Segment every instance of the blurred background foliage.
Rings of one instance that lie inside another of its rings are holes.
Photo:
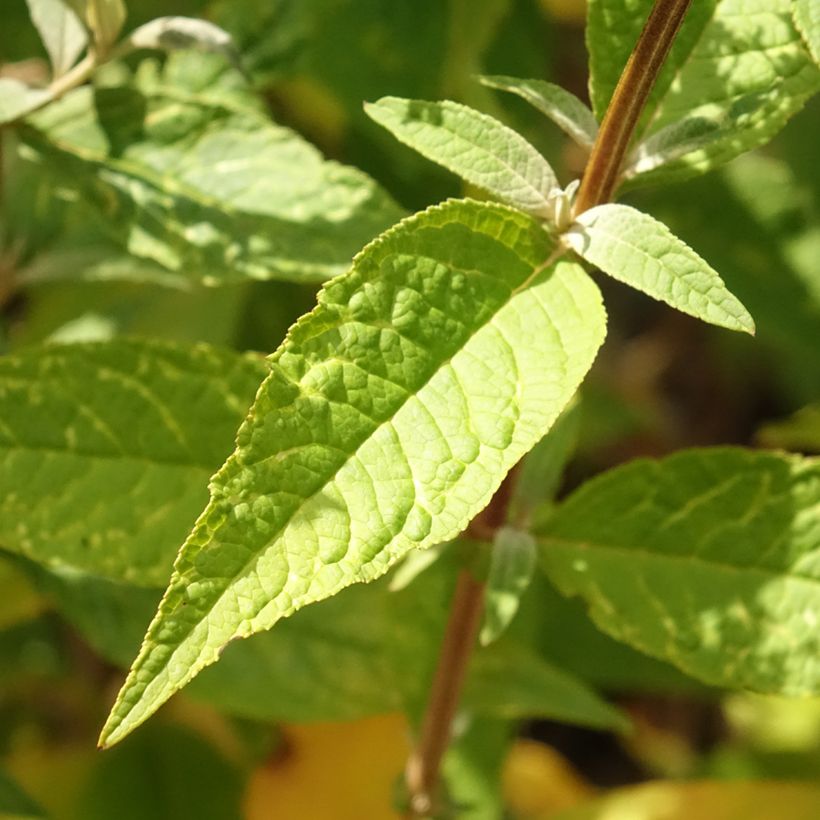
[[[307,609],[266,634],[234,646],[149,726],[109,754],[94,751],[97,730],[162,591],[69,571],[48,571],[7,555],[0,567],[0,817],[72,819],[388,818],[409,742],[405,714],[418,714],[432,669],[455,571],[446,556],[401,592],[389,592],[390,578]],[[634,818],[810,818],[819,817],[820,703],[716,692],[601,635],[577,602],[563,600],[543,579],[535,580],[506,640],[475,662],[458,739],[446,766],[458,817],[582,818],[602,816],[588,801],[605,791],[614,816]],[[730,443],[820,453],[820,168],[817,163],[820,100],[813,101],[770,146],[694,181],[631,195],[628,200],[660,218],[714,265],[757,320],[756,339],[713,329],[600,277],[611,316],[610,337],[581,398],[577,445],[561,485],[562,494],[599,471],[640,455],[660,455],[685,446]],[[177,0],[132,0],[127,28],[166,13],[205,16],[232,32],[255,86],[276,122],[295,130],[329,157],[367,172],[408,212],[465,192],[457,179],[405,148],[364,116],[361,102],[388,95],[464,101],[506,120],[550,158],[563,185],[580,175],[586,157],[522,102],[496,95],[472,80],[478,72],[550,79],[586,96],[582,0]],[[272,351],[293,321],[313,304],[315,283],[237,281],[215,289],[173,276],[115,246],[106,225],[58,179],[19,154],[9,133],[3,141],[0,237],[0,350],[11,352],[48,340],[108,339],[120,335],[213,343],[242,350]],[[0,68],[17,76],[42,77],[45,57],[22,0],[7,0],[0,29]],[[748,779],[792,781],[788,784],[750,785]]]

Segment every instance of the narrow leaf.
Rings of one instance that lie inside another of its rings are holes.
[[[795,25],[803,37],[806,45],[817,65],[820,65],[820,5],[814,0],[793,0],[792,13]]]
[[[554,173],[545,159],[519,134],[491,117],[463,105],[448,101],[432,102],[385,97],[378,101],[365,105],[366,113],[375,121],[389,130],[403,143],[501,200],[524,211],[543,217],[549,213],[548,194],[557,184]]]
[[[607,204],[590,209],[580,215],[563,238],[566,244],[587,261],[611,276],[683,312],[722,327],[754,333],[753,320],[741,303],[728,291],[717,272],[664,225],[648,215],[628,206],[617,204]]]
[[[591,148],[597,136],[598,124],[591,110],[577,96],[557,85],[536,79],[520,79],[504,76],[483,76],[479,79],[483,85],[518,95],[551,119],[574,140],[583,147]]]
[[[161,585],[168,577],[174,548],[186,534],[207,498],[207,479],[230,452],[236,430],[268,369],[262,359],[210,348],[130,341],[35,348],[0,358],[0,544],[45,566],[69,568],[142,585]]]
[[[480,633],[480,642],[484,647],[497,640],[511,622],[518,610],[521,597],[528,588],[536,563],[536,547],[534,538],[528,533],[509,527],[502,527],[497,531],[493,541],[486,589],[484,621]]]
[[[191,279],[214,285],[250,278],[321,281],[346,270],[358,248],[402,217],[403,212],[371,179],[358,170],[324,160],[318,151],[295,133],[272,122],[244,80],[217,55],[187,51],[170,55],[161,73],[147,60],[132,82],[115,88],[79,89],[38,115],[20,135],[55,179],[91,205],[100,215],[100,224],[127,252]]]
[[[15,79],[0,77],[0,124],[10,122],[19,119],[37,108],[50,99],[51,95],[49,91],[45,89],[32,88]]]
[[[464,698],[466,706],[487,715],[503,716],[507,718],[538,717],[601,729],[625,730],[629,724],[624,715],[597,695],[587,684],[572,675],[549,664],[524,646],[506,641],[501,641],[488,648],[478,650],[471,663]]]
[[[50,58],[54,77],[59,77],[72,67],[88,42],[87,32],[79,18],[68,4],[61,0],[27,0],[31,18],[39,33]]]
[[[122,738],[206,666],[216,661],[226,642],[267,629],[298,608],[330,596],[352,583],[375,579],[411,549],[429,547],[455,537],[488,501],[510,467],[546,432],[587,371],[603,338],[605,321],[598,289],[576,264],[561,261],[545,266],[556,246],[535,220],[501,206],[456,200],[412,217],[373,242],[356,258],[352,271],[325,286],[316,309],[296,324],[271,360],[272,368],[237,439],[238,448],[211,482],[212,499],[178,557],[173,578],[100,740],[107,746]]]
[[[791,695],[820,693],[820,649],[817,626],[820,621],[820,460],[736,449],[684,451],[661,461],[640,460],[607,473],[579,488],[547,522],[541,558],[550,578],[565,595],[580,595],[590,607],[590,614],[603,631],[651,655],[667,660],[694,677],[715,685]]]

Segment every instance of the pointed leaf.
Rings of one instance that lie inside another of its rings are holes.
[[[686,244],[672,234],[666,226],[644,213],[625,205],[608,204],[593,208],[580,215],[564,237],[565,243],[584,259],[614,278],[666,303],[683,312],[722,327],[754,333],[753,320],[741,303],[729,292],[717,273]]]
[[[48,172],[99,212],[101,225],[128,252],[191,279],[216,284],[250,278],[320,281],[344,271],[361,246],[402,217],[403,212],[370,178],[358,170],[324,160],[318,151],[295,133],[272,122],[244,80],[217,55],[188,51],[170,55],[161,73],[147,60],[133,81],[120,87],[77,90],[39,114],[20,134]]]
[[[570,496],[547,523],[541,558],[551,579],[564,594],[583,597],[601,630],[651,655],[668,660],[692,676],[715,685],[791,695],[820,693],[820,649],[817,626],[820,621],[820,460],[736,449],[689,450],[660,461],[639,460],[592,480]]]
[[[366,113],[375,121],[389,130],[403,143],[501,200],[513,206],[542,217],[549,213],[548,194],[557,184],[554,173],[545,159],[519,134],[491,117],[461,104],[448,101],[432,102],[385,97],[376,102],[365,105]]]
[[[325,286],[316,309],[294,326],[272,360],[272,370],[237,438],[238,448],[211,482],[212,499],[180,553],[169,588],[102,735],[102,743],[116,743],[219,655],[226,642],[264,630],[302,606],[329,597],[351,583],[376,579],[410,549],[428,547],[455,537],[488,501],[510,467],[546,432],[588,369],[603,338],[605,321],[598,290],[577,265],[562,261],[547,265],[555,246],[547,233],[530,217],[500,206],[458,200],[409,218],[368,246],[356,259],[352,271]]]
[[[598,124],[591,110],[577,96],[557,85],[536,79],[521,79],[504,76],[483,76],[479,79],[483,85],[518,95],[551,119],[574,140],[583,147],[591,148],[597,136]]]
[[[635,135],[636,144],[670,126],[691,118],[716,122],[720,126],[700,145],[634,177],[644,183],[682,179],[704,172],[770,140],[814,93],[820,92],[820,73],[792,20],[792,0],[705,0],[692,4],[651,95]],[[590,0],[587,40],[590,53],[591,93],[594,109],[600,118],[652,5],[652,0]]]
[[[527,647],[504,640],[477,651],[471,663],[464,695],[465,704],[478,712],[510,718],[538,717],[602,729],[624,730],[629,724],[624,715],[601,698],[583,681],[543,660]]]
[[[207,479],[230,452],[236,430],[268,369],[262,359],[198,345],[194,347],[137,341],[114,341],[106,343],[51,346],[0,357],[0,541],[4,548],[50,567],[65,567],[142,585],[161,585],[167,578],[175,545],[186,535],[207,497]]]
[[[480,633],[480,644],[486,646],[498,639],[505,630],[517,613],[521,597],[528,588],[536,563],[536,546],[534,538],[528,533],[508,526],[498,529],[493,540],[490,562],[490,568],[486,584],[484,619]]]
[[[50,58],[54,77],[59,77],[72,67],[87,44],[88,38],[86,30],[79,18],[64,0],[27,0],[31,18],[39,33]]]

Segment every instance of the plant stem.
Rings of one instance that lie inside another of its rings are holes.
[[[406,779],[410,800],[410,817],[428,817],[435,808],[441,762],[450,742],[451,729],[463,683],[483,612],[485,585],[479,581],[466,569],[462,569],[459,575],[426,711],[423,720],[418,744],[408,760],[406,771]]]
[[[594,206],[609,201],[613,196],[624,157],[639,118],[692,0],[656,0],[635,47],[624,69],[608,106],[595,143],[592,150],[575,203],[575,216]]]
[[[452,723],[483,611],[485,586],[473,577],[468,570],[462,569],[457,584],[433,682],[417,745],[408,762],[406,780],[410,798],[410,818],[428,817],[435,808],[441,762],[450,740]],[[610,200],[614,192],[625,153],[640,115],[692,0],[657,0],[621,76],[607,110],[589,159],[575,205],[575,214]],[[478,540],[491,541],[495,532],[506,520],[514,478],[512,470],[486,508],[468,527],[467,533]]]

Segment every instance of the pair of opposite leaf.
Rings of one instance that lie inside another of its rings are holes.
[[[503,202],[540,220],[546,229],[559,235],[563,247],[612,277],[697,318],[730,329],[754,333],[754,322],[745,307],[730,293],[716,271],[664,225],[643,212],[622,204],[602,204],[572,218],[572,204],[577,181],[560,190],[554,171],[544,157],[519,134],[493,118],[464,105],[448,101],[430,102],[387,97],[365,107],[369,116],[410,147]],[[558,86],[542,81],[500,77],[483,77],[484,85],[517,94],[546,115],[584,148],[592,148],[599,127],[591,111],[575,96]],[[686,128],[676,123],[649,138],[655,146],[667,144],[664,154],[647,153],[646,142],[638,145],[627,160],[621,179],[635,177],[642,167],[654,169],[692,150],[694,142]]]

